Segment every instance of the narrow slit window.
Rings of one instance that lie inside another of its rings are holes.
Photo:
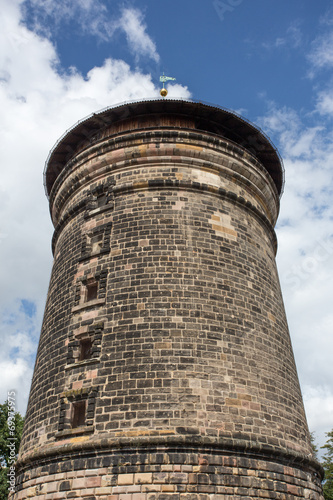
[[[86,415],[86,401],[84,400],[82,401],[77,401],[72,403],[72,419],[71,417],[72,424],[72,428],[76,428],[85,425]]]
[[[86,290],[86,302],[97,299],[98,291],[98,283],[96,282],[88,284],[87,283]]]
[[[107,201],[107,197],[106,193],[102,193],[97,196],[97,206],[98,208],[103,206],[106,205]]]
[[[103,234],[99,234],[94,236],[90,238],[91,252],[92,254],[99,253],[101,250],[103,242]]]
[[[92,340],[90,339],[82,339],[80,342],[80,346],[79,361],[81,361],[89,359],[92,357]]]

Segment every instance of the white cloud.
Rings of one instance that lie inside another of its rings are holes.
[[[15,391],[15,409],[24,415],[25,409],[25,405],[21,403],[25,401],[30,388],[33,370],[31,364],[29,365],[24,359],[20,358],[14,362],[7,360],[0,360],[1,379],[2,385],[6,388],[1,395],[2,396],[1,405],[7,397],[7,393],[13,390]]]
[[[333,145],[332,131],[333,95],[330,87],[323,88],[316,80],[315,107],[304,116],[292,109],[278,108],[269,102],[269,112],[262,120],[262,127],[277,138],[277,144],[284,160],[286,172],[285,192],[281,201],[281,211],[277,227],[279,247],[277,259],[288,319],[310,430],[314,431],[319,447],[325,443],[325,433],[333,428],[333,387],[332,383],[333,317],[331,304],[333,293]],[[322,70],[331,71],[333,67],[333,38],[332,23],[325,22],[327,31],[314,40],[308,59],[310,66],[310,75],[313,79]]]
[[[288,160],[293,159],[297,162],[300,158],[309,160],[310,157],[315,157],[320,154],[322,146],[322,138],[325,137],[325,130],[322,124],[313,125],[313,123],[307,126],[306,123],[310,120],[306,120],[307,117],[300,117],[295,110],[287,107],[277,108],[273,103],[269,103],[269,111],[267,115],[259,120],[262,127],[268,133],[272,133],[279,136],[279,143],[284,155]]]
[[[147,33],[143,14],[139,9],[133,8],[122,8],[119,15],[108,11],[104,3],[99,0],[59,0],[55,2],[54,0],[25,0],[23,4],[24,6],[28,21],[28,26],[33,27],[34,31],[43,36],[52,37],[52,32],[51,25],[55,30],[64,24],[71,24],[71,28],[74,23],[79,27],[78,32],[78,36],[87,35],[96,37],[105,42],[110,41],[117,31],[121,31],[125,34],[130,51],[134,54],[137,63],[141,57],[153,59],[152,60],[158,63],[159,57],[155,44]]]
[[[297,20],[290,24],[284,35],[285,36],[278,37],[274,40],[263,43],[263,47],[267,50],[278,49],[284,48],[291,49],[299,48],[301,46],[303,37],[302,38],[302,33],[300,27],[300,22],[301,21]]]
[[[333,410],[333,394],[332,387],[328,385],[317,386],[305,385],[303,391],[304,402],[308,417],[308,421],[310,429],[314,429],[316,442],[317,442],[319,447],[323,446],[326,441],[326,433],[332,430]],[[324,452],[323,450],[319,450],[319,456],[322,456]]]
[[[39,328],[41,319],[41,315],[36,316],[33,306],[30,313],[25,310],[20,300],[7,301],[7,309],[2,298],[1,322],[0,327],[1,351],[0,366],[2,381],[0,393],[1,403],[5,400],[8,391],[16,390],[17,394],[17,410],[23,413],[25,412],[26,399],[29,392],[33,369],[33,361],[35,354]]]
[[[315,431],[320,445],[325,441],[325,433],[333,427],[333,388],[332,384],[333,318],[331,311],[331,299],[333,292],[333,145],[330,120],[325,121],[314,112],[304,116],[292,109],[278,108],[269,103],[269,113],[260,120],[263,128],[276,138],[277,144],[284,161],[286,173],[286,182],[277,229],[279,248],[277,256],[279,271],[295,355],[305,402],[310,429]],[[318,408],[325,414],[320,417]]]
[[[190,97],[190,93],[187,86],[185,86],[185,87],[179,84],[166,84],[166,88],[168,91],[167,99],[168,98],[173,99],[177,99],[177,97],[181,94],[179,93],[184,93],[184,89],[187,93],[187,96]],[[185,94],[184,97],[185,99]]]
[[[322,115],[327,115],[325,116],[333,115],[333,91],[329,88],[318,93],[316,110]]]
[[[19,388],[18,407],[24,413],[29,389],[33,363],[32,358],[35,351],[45,302],[52,261],[51,248],[52,228],[42,181],[44,163],[50,149],[63,132],[83,117],[102,108],[128,100],[159,97],[159,88],[153,83],[150,75],[131,68],[126,62],[109,58],[99,67],[92,68],[87,75],[82,75],[74,68],[68,72],[61,68],[55,47],[48,39],[28,28],[23,22],[19,0],[4,0],[2,4],[2,12],[0,23],[0,101],[1,110],[0,131],[0,160],[1,168],[0,191],[0,303],[1,328],[0,339],[3,347],[0,352],[0,367],[5,374],[0,391],[0,403],[4,400],[8,389]],[[22,310],[22,299],[29,301],[36,306],[36,314],[32,317]],[[187,89],[178,85],[174,90],[174,96],[187,99],[190,95]],[[144,54],[144,29],[140,23],[139,36],[142,36],[141,53]],[[54,2],[45,2],[46,7],[53,9]],[[148,44],[147,55],[150,49],[154,54],[154,47]],[[92,2],[86,1],[86,8],[90,9]]]
[[[146,26],[144,25],[141,12],[136,9],[124,9],[118,25],[125,31],[129,46],[132,51],[137,57],[142,56],[149,56],[156,62],[160,61],[155,45],[146,32]]]
[[[312,66],[312,70],[311,75],[314,76],[314,71],[325,68],[333,68],[333,32],[328,32],[323,35],[319,36],[312,44],[312,49],[308,57],[310,62]]]
[[[106,41],[113,35],[114,29],[110,20],[106,6],[99,0],[60,0],[56,1],[52,0],[21,0],[24,12],[24,22],[37,33],[44,36],[51,36],[53,30],[58,29],[64,24],[73,26],[73,22],[78,24],[83,34],[88,34],[96,36],[100,39]]]

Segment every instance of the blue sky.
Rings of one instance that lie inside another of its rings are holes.
[[[333,379],[332,375],[333,327],[332,297],[333,293],[333,139],[332,130],[333,108],[333,8],[330,0],[295,0],[288,2],[269,0],[192,0],[170,1],[50,0],[0,0],[0,226],[0,340],[1,400],[5,399],[7,390],[17,389],[19,410],[25,411],[52,262],[50,246],[52,229],[42,183],[42,172],[49,151],[60,136],[81,118],[104,107],[129,100],[144,98],[159,98],[159,77],[163,72],[178,79],[169,86],[169,97],[190,98],[212,103],[236,111],[262,128],[280,150],[286,170],[286,183],[277,230],[279,249],[277,258],[288,318],[310,429],[315,431],[319,444],[323,444],[326,432],[333,428]]]
[[[313,82],[307,77],[309,70],[308,56],[317,37],[330,29],[324,22],[333,10],[328,1],[295,0],[291,2],[278,2],[271,0],[219,0],[206,2],[193,0],[167,1],[164,6],[155,0],[144,2],[100,2],[107,9],[100,15],[98,27],[92,33],[89,27],[89,19],[84,19],[84,15],[66,19],[66,11],[57,17],[58,12],[48,13],[32,7],[33,2],[26,3],[27,13],[27,24],[31,29],[36,23],[47,22],[39,31],[44,34],[50,30],[50,39],[55,43],[63,70],[75,65],[84,75],[94,66],[102,65],[106,58],[121,59],[144,72],[151,73],[155,83],[162,72],[175,74],[178,82],[190,88],[193,98],[220,104],[231,109],[244,109],[255,115],[265,111],[265,96],[282,106],[295,106],[310,110],[313,105]],[[119,29],[114,31],[109,25],[123,14],[124,4],[137,9],[143,17],[150,37],[155,44],[159,57],[158,61],[146,57],[138,59],[126,42],[126,34]],[[83,30],[82,23],[87,23]]]

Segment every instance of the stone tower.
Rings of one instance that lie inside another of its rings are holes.
[[[54,261],[18,464],[18,490],[13,498],[127,500],[323,499],[320,485],[321,469],[313,457],[275,263],[276,241],[274,230],[283,182],[283,169],[278,153],[263,132],[229,111],[195,102],[162,100],[130,103],[94,114],[68,131],[50,152],[45,171],[45,183],[55,230],[53,241]]]

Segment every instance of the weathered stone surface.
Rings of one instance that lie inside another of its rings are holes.
[[[212,129],[218,117],[209,127],[181,114],[169,114],[166,100],[157,114],[136,118],[119,120],[73,146],[73,150],[49,186],[51,214],[56,229],[53,240],[54,262],[18,464],[18,491],[13,498],[85,498],[121,500],[208,500],[252,498],[290,499],[301,498],[321,499],[320,468],[312,458],[312,452],[275,263],[276,240],[274,230],[279,207],[278,189],[266,166],[247,149],[240,133],[238,145]],[[42,470],[43,490],[31,484],[32,477],[39,478]],[[207,107],[194,104],[199,118]]]

